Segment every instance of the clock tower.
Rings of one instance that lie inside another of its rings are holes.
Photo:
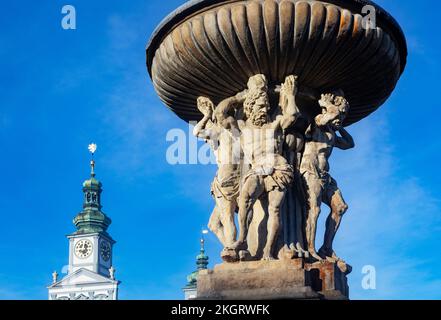
[[[92,157],[91,164],[91,171],[90,178],[83,182],[83,188],[84,197],[83,202],[83,210],[74,218],[73,222],[77,230],[73,233],[67,236],[69,240],[69,262],[67,275],[62,279],[58,281],[58,274],[54,271],[53,278],[53,284],[48,287],[50,300],[74,300],[86,299],[94,300],[98,299],[105,300],[116,300],[117,298],[119,281],[115,280],[115,270],[113,266],[113,247],[115,242],[108,233],[107,230],[111,222],[110,218],[103,212],[101,202],[102,184],[95,176],[95,162]],[[96,150],[96,144],[90,144],[89,149],[93,155]]]

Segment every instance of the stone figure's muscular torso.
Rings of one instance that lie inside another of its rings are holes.
[[[209,130],[211,130],[213,134],[213,139],[209,141],[218,166],[217,179],[221,182],[238,175],[240,167],[241,157],[241,152],[240,139],[234,136],[230,131],[226,130],[217,124],[213,124]]]
[[[283,132],[280,125],[280,120],[277,116],[276,119],[261,126],[255,126],[248,119],[246,122],[242,121],[238,123],[242,133],[241,140],[241,144],[244,156],[245,163],[250,164],[252,169],[263,170],[269,174],[274,167],[288,164],[287,160],[282,155]]]
[[[335,133],[328,125],[326,128],[320,129],[315,125],[311,125],[306,134],[306,139],[305,148],[300,168],[301,173],[308,172],[317,176],[317,177],[321,177],[329,172],[329,164],[328,160],[332,153],[336,138]]]

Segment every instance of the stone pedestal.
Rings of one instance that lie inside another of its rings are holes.
[[[343,263],[319,262],[312,264],[305,263],[303,259],[293,259],[291,260],[257,261],[230,263],[224,263],[215,266],[213,270],[203,270],[199,272],[197,283],[197,299],[206,300],[230,300],[301,299],[348,299],[349,293],[346,276],[350,271],[350,267]]]
[[[332,300],[345,300],[349,299],[349,289],[347,281],[347,275],[352,271],[352,267],[342,261],[334,262],[325,261],[305,265],[305,269],[309,271],[312,288],[321,295],[321,299]]]

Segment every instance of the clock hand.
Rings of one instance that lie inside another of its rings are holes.
[[[87,254],[88,249],[88,245],[86,244],[85,243],[81,252],[83,254]]]

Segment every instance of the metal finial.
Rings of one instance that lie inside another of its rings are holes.
[[[201,251],[204,251],[204,243],[205,241],[203,237],[201,237],[200,241],[201,247]]]
[[[92,159],[90,163],[91,167],[91,176],[94,177],[95,175],[94,168],[95,170],[95,162],[93,158],[94,154],[95,153],[97,149],[97,145],[94,143],[90,143],[88,147],[89,152],[92,154]]]
[[[204,251],[204,246],[205,242],[204,235],[207,234],[208,234],[208,230],[204,230],[206,229],[202,230],[201,235],[200,244],[201,242],[201,251]]]
[[[95,161],[93,160],[92,159],[90,163],[91,169],[91,176],[94,177],[95,177],[95,173],[94,171],[95,165]]]

